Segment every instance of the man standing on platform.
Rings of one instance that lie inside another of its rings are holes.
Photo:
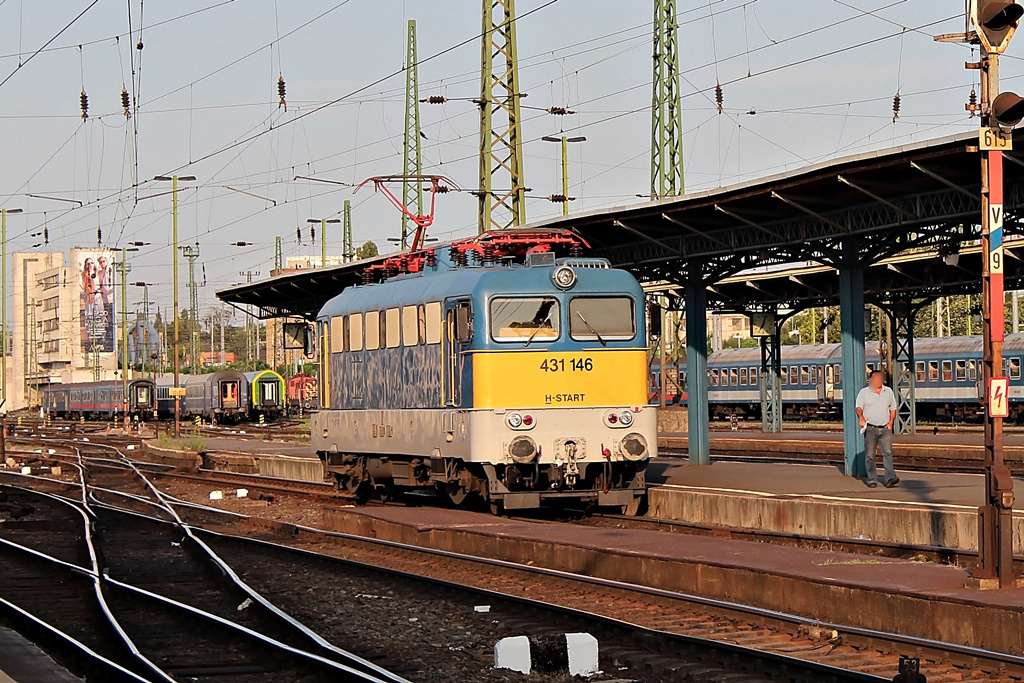
[[[867,386],[859,391],[856,401],[856,410],[861,428],[865,438],[865,462],[867,473],[867,486],[874,489],[878,484],[875,454],[877,446],[881,446],[885,478],[885,487],[890,488],[896,486],[900,481],[894,470],[892,448],[893,426],[897,412],[897,403],[892,389],[885,385],[882,370],[875,370],[870,373]]]

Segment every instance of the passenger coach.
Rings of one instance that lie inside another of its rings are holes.
[[[468,265],[476,244],[452,248],[447,264],[430,255],[422,271],[395,276],[382,283],[351,287],[325,305],[318,316],[319,354],[327,372],[320,372],[322,410],[312,417],[312,445],[340,485],[355,491],[390,493],[394,487],[435,488],[458,504],[474,495],[490,502],[492,509],[537,507],[545,500],[567,498],[635,510],[645,490],[644,470],[656,449],[656,411],[648,405],[644,292],[628,272],[611,268],[605,259],[557,258],[538,241],[520,264],[496,254],[479,265]]]

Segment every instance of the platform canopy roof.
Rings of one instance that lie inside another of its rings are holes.
[[[809,261],[867,265],[911,248],[950,245],[978,239],[977,223],[980,217],[980,162],[976,131],[958,135],[840,158],[789,172],[736,185],[627,206],[606,208],[540,222],[534,226],[571,228],[590,243],[596,256],[608,257],[615,265],[633,270],[640,278],[679,280],[685,274],[697,275],[712,283],[746,269],[773,263]],[[1024,151],[1019,158],[1011,152],[1004,156],[1006,232],[1021,232],[1018,213],[1024,203]],[[1016,133],[1013,141],[1024,150],[1024,133]]]
[[[837,299],[836,267],[866,267],[865,289],[871,299],[914,290],[953,293],[978,290],[981,266],[968,247],[979,239],[980,197],[980,162],[976,131],[832,160],[785,173],[726,187],[632,205],[599,209],[532,223],[530,229],[570,229],[591,244],[591,255],[608,258],[614,265],[632,270],[642,281],[681,285],[699,282],[710,287],[709,298],[724,307],[780,301],[814,302]],[[253,305],[259,317],[301,316],[311,320],[326,301],[360,280],[365,267],[382,262],[383,257],[326,268],[304,270],[222,290],[216,296],[235,306]],[[1024,234],[1020,214],[1024,207],[1024,151],[1004,153],[1004,227],[1008,236]],[[769,295],[751,283],[760,280],[739,275],[764,266],[810,262],[829,266],[800,280],[761,282]],[[962,250],[962,261],[955,267],[945,267],[940,256]],[[908,251],[917,255],[909,261],[871,267]],[[1024,132],[1014,132],[1014,145],[1024,150]],[[1016,272],[1019,262],[1006,264]]]

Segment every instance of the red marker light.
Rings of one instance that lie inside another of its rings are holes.
[[[614,424],[617,422],[618,418],[616,414],[612,413],[607,418],[609,423]]]
[[[522,421],[523,425],[528,426],[532,425],[533,423],[533,419],[531,415],[524,415]]]

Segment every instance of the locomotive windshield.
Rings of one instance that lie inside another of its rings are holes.
[[[573,297],[569,303],[569,331],[572,339],[579,341],[626,340],[632,339],[636,332],[633,300],[629,297],[615,296],[617,297]]]
[[[490,326],[492,338],[496,341],[552,341],[558,339],[560,332],[560,309],[557,299],[546,297],[524,297],[520,298],[494,298],[490,304]]]

